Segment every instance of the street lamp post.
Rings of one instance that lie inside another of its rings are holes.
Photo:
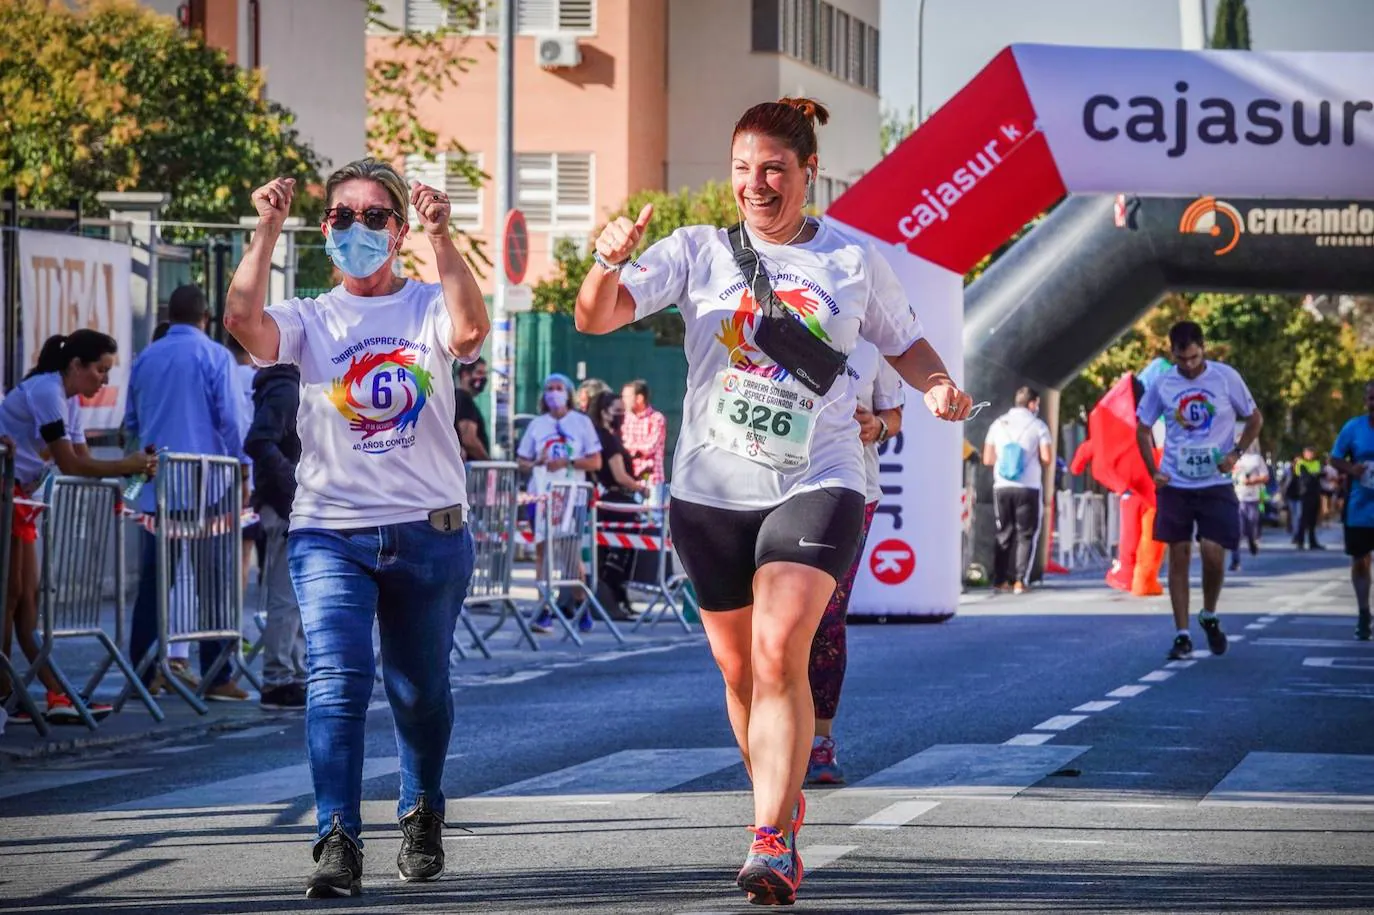
[[[917,72],[916,115],[916,124],[920,125],[923,121],[924,116],[923,99],[923,68],[924,34],[923,28],[926,0],[918,0],[918,29]]]

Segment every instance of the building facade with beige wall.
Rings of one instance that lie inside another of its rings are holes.
[[[879,159],[878,37],[880,0],[519,0],[514,56],[514,204],[525,213],[530,232],[529,282],[549,274],[554,243],[564,237],[584,245],[598,225],[630,195],[644,189],[676,189],[728,178],[729,137],[734,121],[750,104],[787,95],[808,95],[828,104],[834,118],[821,133],[821,172],[816,203],[822,208]],[[497,104],[496,7],[479,8],[466,36],[450,39],[453,54],[471,61],[455,89],[419,99],[422,122],[438,133],[442,148],[455,141],[489,175],[495,168]],[[474,189],[458,174],[446,181],[449,163],[410,156],[404,163],[409,175],[433,184],[447,182],[456,224],[487,245],[493,244],[501,224],[490,182]],[[384,22],[404,32],[436,28],[446,14],[437,0],[384,0]],[[374,30],[368,39],[369,60],[396,52],[387,32]]]

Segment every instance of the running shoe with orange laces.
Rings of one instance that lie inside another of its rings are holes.
[[[803,865],[796,848],[795,830],[787,839],[776,827],[751,827],[755,836],[744,864],[737,877],[736,884],[746,891],[750,903],[757,905],[793,905],[803,874]]]

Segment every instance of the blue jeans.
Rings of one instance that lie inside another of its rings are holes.
[[[129,657],[136,666],[158,641],[158,586],[156,537],[146,530],[140,530],[141,552],[139,584],[131,622]],[[196,567],[197,554],[192,549],[190,556],[198,600],[208,607],[216,600],[213,588],[216,577],[214,569]],[[200,673],[203,678],[215,661],[230,643],[222,640],[204,640],[199,642]],[[174,541],[169,564],[174,580],[182,555],[180,545]],[[215,686],[228,682],[233,671],[231,664],[226,663],[210,686]],[[150,685],[157,672],[151,665],[143,674],[144,685]]]
[[[442,780],[454,715],[448,663],[457,619],[474,567],[474,545],[469,531],[440,532],[424,521],[345,531],[310,529],[294,531],[288,537],[289,563],[305,633],[309,671],[306,728],[308,755],[316,798],[318,835],[327,834],[337,813],[348,836],[360,841],[362,780],[367,709],[374,685],[373,620],[380,624],[384,687],[393,712],[400,763],[399,817],[414,807],[422,795],[441,817],[444,811]]]

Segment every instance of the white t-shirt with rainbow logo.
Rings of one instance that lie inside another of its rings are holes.
[[[290,529],[342,529],[390,525],[426,520],[431,510],[466,503],[466,483],[459,440],[452,421],[456,401],[451,367],[456,357],[447,349],[452,327],[439,285],[409,281],[396,294],[358,298],[339,286],[316,298],[296,298],[266,309],[282,333],[278,362],[298,364],[301,370],[301,397],[296,428],[303,444]]]

